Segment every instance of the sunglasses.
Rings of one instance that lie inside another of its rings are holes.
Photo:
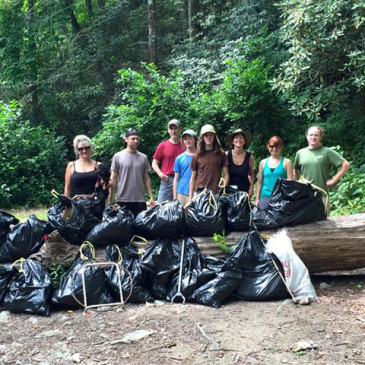
[[[275,149],[280,149],[280,146],[274,145],[269,145],[269,148],[272,149],[277,148]]]
[[[84,147],[80,147],[76,149],[80,152],[83,151],[87,151],[90,150],[90,146],[86,146]]]

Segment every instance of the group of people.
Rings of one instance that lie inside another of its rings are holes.
[[[201,128],[199,136],[190,128],[181,133],[181,124],[176,118],[167,123],[169,138],[158,145],[153,156],[152,168],[161,180],[157,201],[161,202],[176,199],[186,208],[193,200],[197,190],[201,187],[207,187],[214,193],[218,193],[219,187],[230,186],[247,193],[251,199],[254,194],[254,156],[247,151],[252,139],[251,133],[242,129],[238,129],[228,135],[226,140],[230,148],[226,153],[222,148],[220,141],[213,126],[208,123]],[[103,164],[92,159],[92,144],[88,137],[81,135],[74,138],[74,148],[77,160],[69,162],[66,170],[64,195],[75,199],[98,195],[105,197],[100,199],[104,207],[108,196],[109,204],[117,203],[125,207],[135,215],[146,209],[145,190],[147,190],[150,207],[155,204],[149,173],[151,169],[147,156],[138,151],[140,137],[137,129],[131,128],[124,134],[125,148],[115,154],[112,159],[110,179]],[[293,165],[291,161],[283,156],[284,145],[281,138],[275,135],[269,139],[267,145],[269,156],[260,162],[257,176],[255,205],[266,210],[278,178],[297,179],[302,176],[325,192],[336,184],[350,167],[350,163],[332,149],[322,146],[323,131],[321,127],[313,126],[306,131],[308,146],[298,151]],[[336,170],[334,175],[330,178],[331,169]]]

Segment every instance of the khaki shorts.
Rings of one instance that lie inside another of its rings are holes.
[[[177,197],[178,201],[183,205],[181,206],[185,206],[185,205],[188,201],[188,197],[189,199],[188,195],[181,194],[177,194]]]

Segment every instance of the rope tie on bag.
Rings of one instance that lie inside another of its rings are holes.
[[[55,198],[59,198],[58,197],[60,194],[54,189],[51,190],[51,195],[55,197]]]
[[[121,265],[123,262],[123,257],[119,247],[117,246],[119,245],[114,244],[115,247],[118,253],[118,262],[117,260],[118,265]]]
[[[138,256],[139,255],[143,254],[145,250],[145,246],[148,244],[148,240],[147,239],[143,237],[138,235],[134,235],[131,240],[130,242],[134,244],[138,249],[137,254],[138,252]],[[136,239],[140,240],[141,241],[136,241]]]
[[[303,176],[302,175],[298,181],[301,183],[308,184],[312,184],[310,185],[318,190],[325,196],[326,200],[325,207],[325,212],[327,216],[328,214],[328,208],[329,198],[328,194],[325,190],[314,184],[313,183],[312,181],[308,180]]]
[[[225,196],[229,194],[226,194],[226,187],[224,178],[221,177],[218,185],[219,188],[223,189],[223,191],[222,195]]]
[[[95,259],[95,251],[94,247],[91,242],[87,241],[85,241],[80,247],[79,251],[80,253],[80,258],[85,261],[87,261],[89,259],[88,257],[84,255],[82,251],[83,247],[89,247],[92,259]]]
[[[19,273],[23,273],[23,264],[25,261],[25,257],[24,259],[23,257],[13,262],[12,266],[16,268],[17,269]],[[19,264],[20,267],[18,268],[15,266],[17,265]]]

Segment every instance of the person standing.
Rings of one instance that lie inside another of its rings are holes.
[[[211,124],[206,124],[201,129],[201,130],[197,145],[197,152],[193,157],[191,163],[191,168],[192,172],[189,187],[189,199],[186,206],[190,204],[192,201],[194,193],[199,187],[203,186],[209,188],[216,195],[219,191],[219,182],[223,171],[224,185],[228,185],[229,178],[227,157],[225,153],[222,149],[214,128]]]
[[[158,195],[158,202],[167,201],[165,200],[171,201],[173,198],[173,184],[174,174],[173,170],[176,157],[183,153],[185,150],[181,144],[180,137],[181,127],[180,123],[177,119],[173,119],[168,122],[168,131],[170,138],[159,144],[155,151],[154,156],[153,154],[152,168],[160,178],[160,187]]]
[[[289,179],[293,179],[293,167],[290,160],[282,156],[283,148],[284,148],[282,139],[278,136],[274,136],[269,139],[267,146],[270,156],[267,158],[260,161],[256,187],[256,197],[255,204],[262,209],[267,209],[270,200],[276,183],[279,178]]]
[[[227,141],[231,149],[226,153],[228,158],[229,186],[234,187],[241,191],[247,192],[250,198],[253,196],[254,174],[254,158],[251,153],[246,151],[251,142],[251,133],[247,131],[243,131],[242,129],[238,129],[227,136]]]
[[[189,129],[182,134],[182,140],[185,147],[186,151],[177,157],[175,161],[174,168],[173,193],[173,198],[178,199],[180,203],[184,206],[188,202],[189,194],[189,187],[191,175],[191,170],[190,166],[193,155],[196,153],[196,148],[197,138],[196,134],[193,130]]]
[[[140,212],[147,209],[145,198],[145,186],[149,197],[149,201],[150,205],[154,205],[154,201],[150,178],[148,174],[151,168],[146,155],[137,150],[140,142],[138,131],[134,128],[129,128],[124,139],[127,147],[113,156],[111,168],[111,191],[109,197],[109,203],[113,204],[115,200],[120,206],[124,206],[136,216]],[[116,195],[114,194],[116,189]]]
[[[350,168],[350,163],[332,149],[327,147],[322,146],[323,132],[323,128],[316,126],[311,126],[307,131],[306,138],[309,146],[298,151],[297,151],[294,164],[294,179],[297,179],[301,176],[310,181],[314,184],[328,193],[329,189],[338,183],[339,181]],[[334,176],[330,179],[330,173],[332,168],[336,168],[338,169]],[[327,208],[328,212],[330,207],[328,202]]]

